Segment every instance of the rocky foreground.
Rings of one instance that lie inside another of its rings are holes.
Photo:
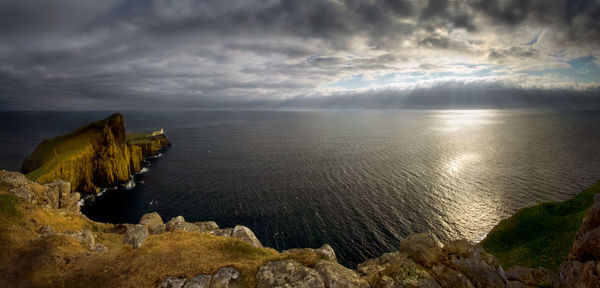
[[[397,252],[389,253],[362,263],[354,270],[338,264],[334,250],[328,245],[315,249],[293,249],[279,252],[264,247],[248,227],[221,228],[213,221],[189,223],[182,216],[174,217],[165,223],[157,213],[144,214],[137,224],[108,224],[91,221],[80,213],[75,203],[79,197],[68,182],[60,181],[43,185],[30,181],[20,172],[0,171],[0,287],[258,287],[541,287],[600,287],[600,195],[596,195],[573,244],[569,258],[556,272],[514,266],[506,272],[495,257],[487,253],[478,244],[463,240],[453,241],[440,246],[427,234],[411,234],[402,241]]]

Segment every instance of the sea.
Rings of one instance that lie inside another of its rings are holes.
[[[319,247],[326,243],[333,247],[342,264],[352,267],[363,261],[397,249],[403,238],[412,233],[431,233],[441,242],[462,238],[479,242],[500,221],[523,207],[541,202],[566,200],[600,180],[600,111],[544,110],[316,110],[312,111],[120,111],[125,117],[128,131],[149,132],[163,128],[174,145],[146,161],[143,173],[133,175],[131,183],[108,188],[100,195],[83,203],[82,212],[92,220],[114,223],[137,223],[144,213],[158,212],[165,221],[181,214],[189,222],[214,220],[221,227],[244,225],[252,229],[263,245],[280,250],[302,247]],[[0,169],[19,170],[23,160],[43,139],[66,133],[89,122],[105,118],[115,111],[56,112],[0,112]]]

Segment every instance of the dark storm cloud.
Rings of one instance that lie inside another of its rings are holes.
[[[589,50],[596,50],[600,32],[600,1],[581,0],[565,1],[520,0],[494,1],[322,0],[250,0],[246,1],[198,0],[101,1],[89,0],[0,0],[0,103],[3,109],[42,109],[122,106],[131,107],[197,108],[229,105],[240,107],[264,107],[276,103],[275,99],[288,98],[304,94],[319,94],[318,90],[342,78],[371,71],[383,74],[402,68],[404,64],[415,59],[406,51],[422,48],[438,53],[446,51],[466,51],[468,46],[485,46],[482,40],[472,39],[467,42],[452,38],[452,32],[463,31],[477,36],[486,35],[487,30],[509,34],[520,25],[547,25],[554,30],[522,41],[532,46],[547,34],[568,39]],[[492,60],[541,57],[536,47],[486,47],[481,54]],[[425,71],[432,70],[428,63],[412,65]]]
[[[471,7],[476,11],[481,12],[490,17],[495,22],[511,26],[516,26],[525,22],[530,21],[542,24],[553,25],[563,28],[563,37],[579,41],[599,41],[600,37],[600,1],[596,0],[558,0],[554,1],[540,0],[512,0],[500,1],[476,0],[471,3]]]

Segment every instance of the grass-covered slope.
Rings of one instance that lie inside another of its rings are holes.
[[[198,274],[213,274],[223,267],[231,266],[240,271],[246,287],[255,287],[255,276],[259,267],[270,261],[289,259],[294,259],[307,265],[313,265],[322,256],[304,251],[292,254],[281,254],[270,248],[256,248],[236,238],[215,236],[207,233],[179,231],[150,235],[139,249],[133,249],[131,245],[123,244],[125,235],[105,232],[111,230],[112,224],[93,222],[80,213],[74,213],[61,210],[47,209],[27,203],[0,188],[0,276],[0,287],[154,287],[169,275],[186,275],[188,278]],[[79,231],[88,229],[94,236],[96,245],[102,245],[108,249],[103,252],[90,251],[74,238],[59,234],[68,231]],[[45,225],[53,227],[57,234],[49,236],[41,236],[38,230]]]
[[[127,142],[132,145],[140,148],[144,157],[155,155],[157,151],[163,148],[170,146],[171,144],[170,142],[164,134],[153,136],[149,134],[141,133],[127,133],[126,138]]]
[[[521,266],[534,268],[543,267],[554,271],[567,257],[577,232],[581,225],[587,210],[592,204],[594,195],[600,192],[600,182],[583,191],[571,199],[563,202],[548,202],[521,209],[514,215],[500,222],[487,236],[484,240],[480,242],[484,249],[498,258],[505,269],[515,266]]]

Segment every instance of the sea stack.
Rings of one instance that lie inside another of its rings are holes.
[[[22,172],[31,180],[42,184],[52,182],[58,179],[71,182],[74,191],[80,191],[86,194],[98,193],[100,187],[109,187],[128,181],[130,175],[141,170],[143,157],[149,156],[157,150],[170,145],[164,134],[150,137],[141,137],[142,134],[135,134],[134,144],[128,142],[125,127],[125,119],[121,114],[116,113],[103,120],[88,124],[67,134],[43,141],[25,160],[22,166]],[[145,148],[150,145],[153,149]]]

